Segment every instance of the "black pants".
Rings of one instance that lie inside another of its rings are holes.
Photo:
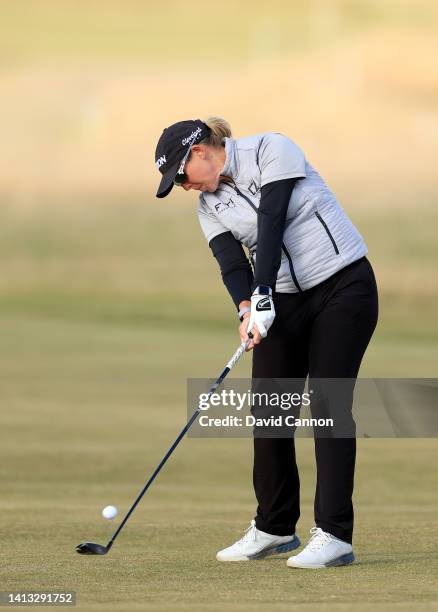
[[[366,349],[377,323],[378,313],[378,293],[373,271],[368,258],[364,257],[339,271],[318,285],[301,293],[294,294],[274,293],[276,317],[267,337],[253,350],[252,377],[258,378],[356,378]],[[300,514],[299,499],[299,476],[296,462],[293,438],[254,438],[254,458],[253,481],[258,505],[256,519],[257,529],[279,536],[293,534]],[[314,437],[317,472],[317,481],[314,507],[315,525],[343,540],[351,543],[353,530],[353,493],[356,447],[356,438],[334,438]]]

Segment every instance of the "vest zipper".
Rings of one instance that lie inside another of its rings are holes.
[[[293,281],[297,288],[299,292],[303,292],[298,282],[293,265],[292,259],[290,254],[285,244],[283,242],[282,244],[282,249],[286,256],[288,260],[290,271]]]
[[[321,216],[317,211],[315,211],[315,215],[322,225],[331,241],[334,248],[336,254],[339,255],[339,250],[335,241],[327,225]]]
[[[288,260],[290,272],[292,278],[295,285],[299,292],[303,292],[299,284],[295,273],[291,256],[284,242],[282,242],[282,249],[286,256]],[[240,196],[244,198],[255,212],[258,216],[258,211],[257,209],[248,197],[243,194],[237,187],[234,182],[232,184],[228,183]]]

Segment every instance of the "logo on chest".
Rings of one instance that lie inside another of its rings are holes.
[[[248,187],[248,191],[253,195],[254,195],[260,190],[260,186],[257,185],[253,179]]]
[[[236,204],[231,197],[228,202],[224,202],[224,203],[221,202],[215,205],[215,209],[218,214],[219,214],[230,209],[235,207],[237,205]]]

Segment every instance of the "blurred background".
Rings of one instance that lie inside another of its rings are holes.
[[[436,339],[436,325],[430,325],[437,292],[436,204],[438,143],[437,5],[429,1],[374,0],[247,3],[169,2],[162,6],[146,1],[17,0],[0,4],[0,134],[0,167],[1,237],[0,312],[15,316],[19,311],[67,317],[134,319],[146,325],[163,318],[186,328],[191,317],[214,328],[216,316],[227,329],[234,326],[234,311],[200,231],[196,217],[197,195],[176,190],[164,202],[154,198],[159,175],[154,166],[154,148],[163,128],[179,119],[219,115],[229,119],[235,137],[268,130],[282,131],[297,142],[334,191],[366,239],[379,282],[382,304],[380,327],[376,333],[373,373],[400,375],[424,374],[437,355],[430,341]],[[191,305],[187,313],[181,310],[181,298]],[[402,351],[391,342],[407,342]]]
[[[235,311],[197,222],[197,194],[175,189],[165,201],[154,198],[160,176],[154,165],[155,145],[164,127],[178,120],[219,115],[230,121],[234,138],[269,130],[285,133],[298,144],[335,193],[365,239],[380,289],[380,321],[360,371],[362,376],[436,376],[438,353],[436,310],[438,291],[437,194],[438,124],[438,5],[432,0],[339,0],[223,2],[122,0],[4,0],[0,5],[0,302],[1,473],[4,511],[13,527],[10,537],[17,554],[2,574],[8,587],[39,586],[38,562],[47,563],[46,585],[64,584],[65,560],[81,536],[107,538],[112,528],[99,519],[100,507],[112,502],[126,510],[147,474],[184,421],[187,377],[216,377],[238,344]],[[184,520],[198,534],[205,513],[216,519],[217,537],[210,546],[220,546],[244,524],[253,508],[249,440],[190,440],[169,468],[161,486],[125,539],[127,547],[142,539],[145,523],[155,522],[157,544],[167,533],[157,514],[166,510],[166,525]],[[401,507],[397,524],[412,528],[408,494],[401,484],[416,483],[423,527],[431,519],[429,470],[436,447],[432,441],[370,441],[361,445],[358,483],[359,516],[372,536],[375,511],[390,525],[395,507]],[[60,558],[22,557],[37,525],[43,542],[55,525],[64,549]],[[303,512],[310,527],[314,472],[311,443],[302,440]],[[78,559],[69,559],[69,578],[94,601],[106,601],[103,574],[84,584]],[[385,593],[410,599],[409,583],[403,576]],[[249,356],[236,367],[236,377],[250,374]],[[210,602],[209,584],[197,591]]]

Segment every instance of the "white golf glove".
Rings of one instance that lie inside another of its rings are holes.
[[[275,310],[273,301],[271,288],[266,286],[260,286],[256,288],[251,297],[251,312],[247,329],[247,333],[251,332],[255,324],[261,336],[264,339],[275,318]]]

